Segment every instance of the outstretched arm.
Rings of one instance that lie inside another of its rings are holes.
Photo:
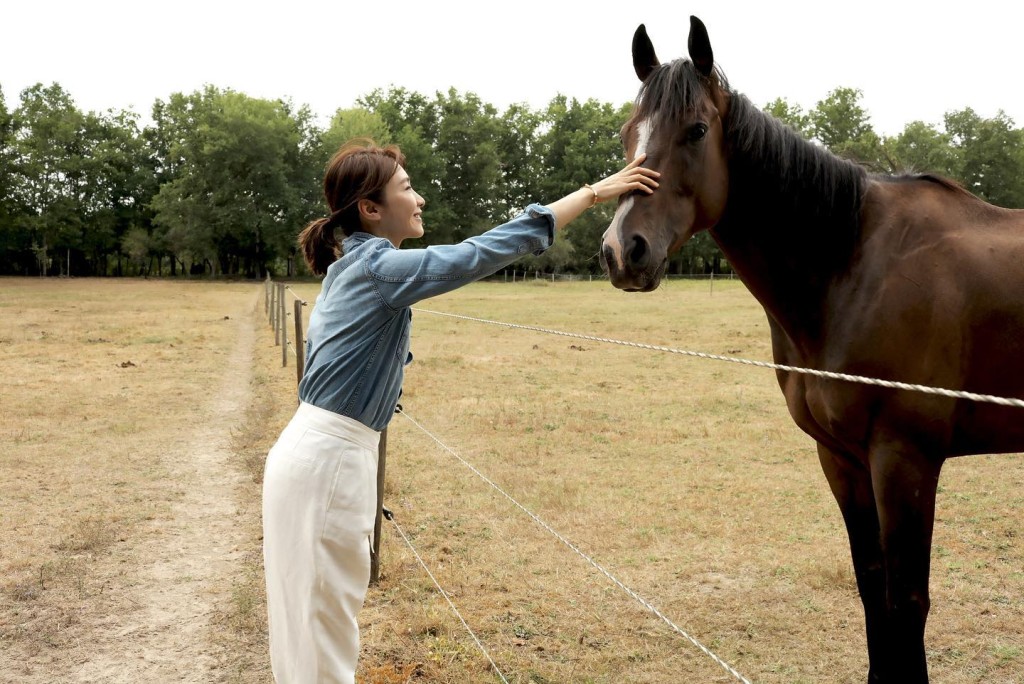
[[[554,214],[556,230],[561,229],[579,216],[583,211],[597,203],[614,199],[627,192],[640,191],[650,194],[658,187],[657,177],[661,176],[658,172],[639,166],[647,156],[642,154],[616,173],[590,186],[586,186],[546,206]]]

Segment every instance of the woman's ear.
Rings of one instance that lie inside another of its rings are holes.
[[[375,223],[381,220],[380,208],[376,203],[368,199],[360,199],[357,204],[359,213],[361,220]]]

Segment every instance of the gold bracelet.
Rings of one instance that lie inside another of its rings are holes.
[[[588,184],[584,184],[582,187],[590,190],[593,194],[593,199],[590,206],[596,205],[599,201],[598,193],[592,186]]]

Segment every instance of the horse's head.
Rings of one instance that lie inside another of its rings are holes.
[[[638,192],[621,198],[614,217],[602,240],[601,261],[614,286],[629,291],[650,291],[658,287],[670,257],[696,232],[715,225],[724,211],[727,196],[728,176],[723,124],[728,104],[728,89],[720,72],[714,67],[713,54],[706,29],[700,20],[692,16],[688,45],[690,60],[678,60],[661,66],[643,24],[635,32],[632,47],[634,66],[642,84],[631,115],[621,133],[627,160],[646,152],[645,166],[661,172],[659,189],[649,196]]]

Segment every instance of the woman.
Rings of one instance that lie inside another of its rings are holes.
[[[533,204],[512,221],[458,244],[406,250],[398,249],[404,240],[423,236],[423,199],[413,188],[397,146],[378,147],[370,140],[346,143],[330,160],[323,185],[331,214],[308,225],[298,239],[311,271],[325,277],[309,321],[305,372],[299,386],[300,407],[270,452],[265,466],[263,497],[264,547],[272,668],[278,683],[353,682],[359,647],[356,616],[364,601],[370,573],[370,538],[375,520],[377,451],[380,433],[395,411],[409,354],[411,306],[423,299],[452,290],[492,274],[528,253],[539,254],[550,246],[557,232],[591,206],[631,191],[652,193],[659,173],[641,167],[642,156],[605,180],[585,186],[547,206]],[[339,230],[345,235],[340,245],[335,233]]]

